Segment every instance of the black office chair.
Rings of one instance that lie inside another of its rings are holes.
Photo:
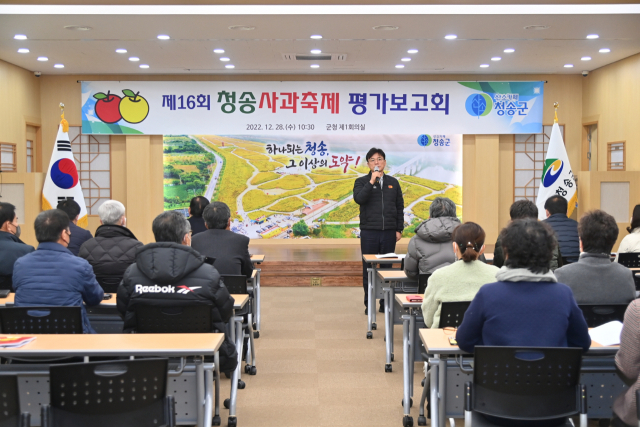
[[[0,427],[30,427],[30,413],[28,412],[21,413],[19,404],[17,378],[16,376],[0,376],[0,407],[3,408],[0,412]]]
[[[582,311],[588,327],[593,328],[612,321],[618,321],[623,322],[625,312],[629,304],[579,304],[578,306]]]
[[[4,307],[0,308],[0,329],[2,333],[7,334],[83,334],[81,307],[77,306],[69,307],[52,306],[40,307],[17,307]]]
[[[430,278],[431,274],[419,274],[419,279],[418,294],[423,295],[424,295],[425,291],[427,287],[429,278]]]
[[[443,302],[441,306],[441,311],[440,315],[439,328],[452,327],[457,327],[463,322],[464,315],[470,304],[469,300],[464,302]]]
[[[43,405],[41,412],[42,427],[154,427],[163,426],[172,427],[176,425],[174,396],[166,396],[168,359],[142,359],[124,361],[81,363],[51,366],[50,371],[50,405]]]
[[[209,333],[213,332],[213,326],[211,318],[211,306],[207,305],[161,306],[154,306],[143,304],[139,304],[135,306],[136,323],[136,333]]]
[[[251,356],[250,359],[245,356],[246,362],[244,372],[250,375],[257,375],[257,370],[255,356],[254,338],[253,327],[253,317],[252,308],[253,306],[250,295],[250,299],[242,309],[235,312],[235,316],[242,316],[243,320],[244,342],[243,347],[246,352],[246,356]],[[243,275],[224,275],[220,277],[227,288],[230,294],[249,294],[247,287],[247,278]],[[250,351],[248,351],[247,344],[250,343]]]
[[[618,253],[618,262],[624,266],[630,268],[640,268],[640,253]]]
[[[538,421],[566,418],[565,426],[572,426],[568,418],[580,413],[580,426],[587,427],[587,416],[586,387],[579,384],[582,353],[582,348],[500,347],[476,346],[473,381],[465,383],[465,426],[473,425],[475,427],[495,425],[488,419],[478,414],[505,420]]]
[[[638,425],[640,427],[640,389],[637,389],[636,392],[636,412],[638,420],[639,420]]]

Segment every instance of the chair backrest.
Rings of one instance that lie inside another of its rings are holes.
[[[56,306],[38,307],[17,307],[4,307],[0,308],[0,329],[3,334],[83,334],[81,307],[77,306],[67,307]]]
[[[247,285],[247,277],[244,275],[223,275],[221,277],[223,281],[225,286],[228,290],[230,294],[248,294]]]
[[[431,274],[419,274],[419,281],[418,294],[423,295],[427,287],[429,278],[430,278]]]
[[[211,315],[211,305],[163,306],[154,306],[142,304],[135,305],[136,325],[136,333],[208,333],[213,331]]]
[[[51,365],[50,370],[50,407],[43,411],[43,427],[71,426],[78,427],[105,427],[110,426],[127,427],[147,427],[163,425],[173,425],[175,421],[174,410],[167,411],[166,391],[168,363],[168,359],[141,359],[109,362],[78,363],[61,365]]]
[[[28,412],[23,414],[20,413],[20,408],[18,394],[17,376],[14,375],[10,376],[0,376],[0,406],[2,409],[0,412],[0,427],[30,427],[30,415]]]
[[[440,319],[438,328],[451,327],[457,327],[463,322],[464,315],[470,304],[469,300],[464,302],[443,302],[441,305]]]
[[[619,263],[629,268],[640,268],[640,253],[618,253],[618,263]]]
[[[472,401],[473,410],[488,415],[504,418],[524,420],[536,420],[566,417],[579,413],[579,400],[578,385],[582,356],[582,348],[505,347],[475,346],[475,354]]]
[[[611,321],[618,321],[623,322],[625,312],[629,304],[607,304],[603,305],[595,304],[579,304],[579,307],[582,311],[588,327],[591,328],[596,327]]]

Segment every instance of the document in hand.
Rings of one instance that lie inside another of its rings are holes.
[[[16,348],[21,347],[26,344],[36,339],[36,337],[27,337],[5,336],[0,336],[0,348]]]
[[[620,321],[611,321],[595,328],[589,330],[589,333],[592,340],[604,346],[620,345],[620,337],[623,325]]]
[[[376,255],[377,260],[378,259],[393,258],[397,258],[404,259],[406,255],[404,254],[387,253],[387,254]]]

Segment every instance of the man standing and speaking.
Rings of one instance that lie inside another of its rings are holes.
[[[383,174],[386,166],[386,157],[384,151],[378,148],[371,148],[366,155],[366,159],[370,172],[366,175],[356,179],[353,192],[354,201],[360,206],[361,254],[382,254],[395,252],[396,242],[400,240],[404,226],[404,202],[402,192],[399,183],[393,176]],[[363,278],[365,313],[368,314],[368,280],[367,269],[370,265],[363,261]],[[384,301],[380,300],[380,312],[383,311]]]

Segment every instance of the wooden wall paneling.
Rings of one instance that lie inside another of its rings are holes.
[[[150,217],[151,195],[149,188],[149,178],[151,174],[150,157],[151,137],[142,135],[126,135],[126,171],[127,193],[127,225],[141,242],[146,243],[155,242],[152,234],[151,223],[154,217]]]
[[[482,226],[486,233],[486,240],[493,243],[497,239],[499,230],[499,218],[500,168],[499,135],[476,135],[476,165],[475,176],[476,186],[475,190],[476,198],[476,211],[475,216],[478,223]]]
[[[476,197],[477,189],[479,186],[476,180],[476,135],[463,135],[463,221],[476,221]]]
[[[499,135],[499,199],[497,215],[498,215],[498,229],[500,230],[506,226],[510,219],[509,209],[514,200],[514,147],[514,135]],[[495,242],[486,242],[490,244]]]

